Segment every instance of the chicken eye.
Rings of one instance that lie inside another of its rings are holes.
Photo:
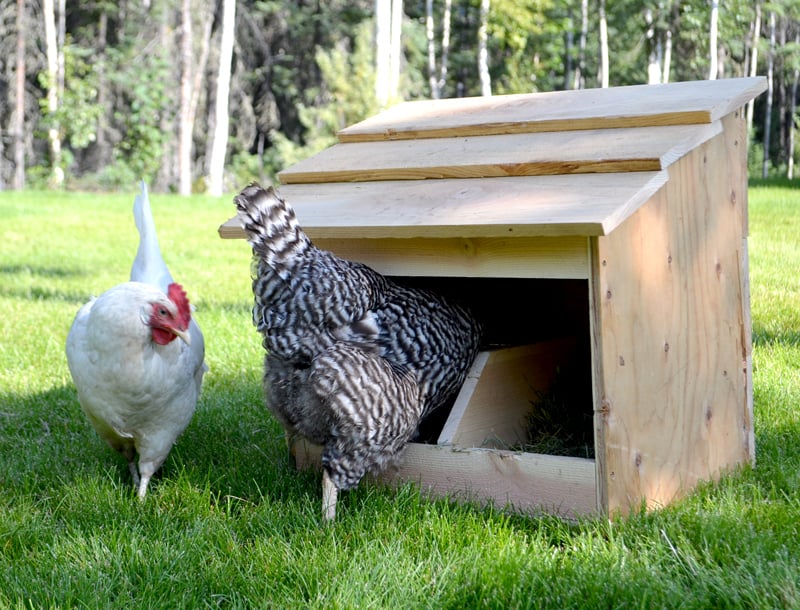
[[[167,311],[166,309],[162,307],[163,308],[159,308],[158,312],[160,316],[166,316],[168,312]]]

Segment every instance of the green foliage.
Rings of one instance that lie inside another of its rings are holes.
[[[176,45],[180,38],[178,2],[67,3],[66,88],[57,114],[49,118],[45,106],[26,109],[26,133],[34,133],[34,146],[28,146],[30,177],[36,183],[47,170],[46,128],[57,123],[64,139],[62,167],[72,172],[70,182],[98,187],[126,184],[129,176],[159,176],[158,189],[169,188],[175,177],[179,64]],[[372,96],[374,0],[332,0],[325,2],[262,0],[237,4],[237,22],[231,93],[230,157],[240,164],[225,170],[236,175],[263,162],[255,156],[260,145],[267,146],[263,172],[270,175],[329,144],[337,130],[376,111]],[[494,94],[555,90],[573,87],[581,28],[581,0],[492,0],[489,18],[489,66]],[[710,3],[673,0],[606,0],[611,86],[646,83],[649,53],[660,43],[663,54],[671,33],[671,81],[703,79],[708,76]],[[764,4],[758,74],[764,74],[767,51],[766,16],[773,10],[778,16],[775,112],[771,147],[776,171],[785,169],[788,144],[789,93],[800,56],[794,38],[800,17],[797,0],[778,0]],[[476,38],[480,19],[480,0],[454,0],[447,75],[442,97],[480,95]],[[401,99],[429,98],[425,0],[406,0],[404,7]],[[755,3],[750,0],[730,0],[719,4],[719,39],[724,77],[743,76],[749,59]],[[204,9],[196,11],[194,32],[197,57],[206,41],[211,49],[205,73],[195,78],[197,109],[194,129],[193,176],[203,175],[214,98],[219,19],[214,20],[210,40],[202,41]],[[583,87],[598,87],[599,43],[598,1],[589,2],[586,50],[582,68]],[[29,100],[43,100],[49,85],[40,77],[41,60],[33,35],[28,43]],[[436,58],[441,60],[443,1],[433,2]],[[11,146],[3,144],[0,177],[6,181],[13,170]],[[2,48],[12,54],[15,30],[11,3],[4,22],[11,35],[2,40]],[[13,91],[12,61],[7,61],[0,82],[1,90]],[[761,138],[763,96],[758,101],[756,137]],[[0,109],[3,125],[11,120],[11,105]],[[103,106],[99,107],[98,92],[103,92]]]
[[[303,144],[299,145],[277,130],[273,130],[270,135],[273,147],[269,154],[269,166],[277,172],[330,146],[336,142],[336,134],[340,129],[366,118],[379,110],[375,95],[375,72],[372,54],[372,24],[364,21],[358,28],[352,50],[343,43],[329,51],[318,47],[315,59],[322,76],[322,92],[318,97],[320,102],[312,106],[300,103],[297,107],[300,122],[305,128]]]
[[[554,3],[550,0],[529,0],[522,2],[511,0],[502,0],[493,4],[493,9],[490,15],[489,30],[492,61],[493,92],[498,94],[536,91],[548,86],[547,75],[551,67],[542,62],[551,58],[554,63],[564,58],[558,53],[553,57],[542,48],[543,42],[559,35],[554,32],[559,23],[550,18]]]
[[[65,65],[64,90],[58,102],[58,107],[55,113],[49,113],[47,98],[42,98],[39,103],[44,118],[43,125],[44,130],[54,127],[58,129],[60,138],[66,141],[73,149],[82,149],[95,140],[102,109],[97,100],[97,75],[87,58],[91,55],[91,51],[72,44],[69,39],[63,48]],[[39,76],[40,84],[46,91],[57,85],[50,83],[47,72],[41,72]]]
[[[114,164],[128,168],[133,175],[149,180],[154,176],[162,163],[165,146],[175,136],[163,129],[162,122],[165,115],[170,115],[174,110],[174,84],[170,87],[171,64],[164,55],[155,54],[137,58],[135,71],[123,70],[121,66],[131,60],[130,55],[110,49],[108,56],[110,67],[110,80],[122,93],[122,103],[115,113],[114,118],[122,127],[123,137],[115,149]]]
[[[83,149],[96,139],[99,119],[102,113],[102,108],[98,102],[98,77],[95,66],[88,61],[92,55],[92,51],[68,42],[64,49],[65,61],[65,87],[58,111],[58,121],[64,137],[73,149]]]

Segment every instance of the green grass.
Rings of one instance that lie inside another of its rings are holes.
[[[186,287],[207,340],[209,371],[195,418],[179,440],[143,503],[136,502],[124,462],[101,442],[81,414],[64,356],[64,341],[74,313],[88,297],[126,279],[137,242],[130,211],[133,194],[111,196],[28,192],[0,195],[0,608],[304,608],[800,608],[800,209],[800,188],[759,184],[750,188],[750,246],[757,465],[728,474],[663,510],[611,522],[600,519],[569,523],[550,516],[519,516],[488,508],[424,500],[412,485],[393,490],[367,483],[342,496],[335,524],[320,528],[318,475],[293,471],[280,429],[262,406],[260,383],[262,348],[250,321],[249,250],[244,241],[222,241],[215,228],[234,211],[229,199],[152,196],[162,249],[174,274]]]

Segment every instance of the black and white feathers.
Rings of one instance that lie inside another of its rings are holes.
[[[265,189],[252,183],[233,200],[254,253],[253,290],[254,295],[253,322],[263,335],[266,352],[264,380],[266,403],[290,434],[298,434],[323,447],[323,506],[328,519],[335,515],[336,490],[354,487],[366,472],[382,470],[400,452],[427,414],[446,403],[459,389],[477,352],[480,329],[468,311],[433,293],[400,285],[363,264],[349,261],[316,247],[303,231],[291,206],[273,188]]]

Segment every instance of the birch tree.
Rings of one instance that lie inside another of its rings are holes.
[[[586,59],[586,49],[588,33],[588,0],[581,0],[581,28],[578,49],[578,59],[574,77],[573,89],[583,89],[585,85]]]
[[[654,20],[653,11],[651,7],[647,7],[645,11],[645,19],[647,26],[646,36],[649,50],[648,57],[648,84],[657,84],[662,82],[661,61],[661,55],[662,51],[659,36],[657,36]]]
[[[192,19],[191,0],[182,0],[181,19],[180,70],[179,116],[178,129],[178,176],[179,184],[178,191],[182,196],[191,194],[192,173],[191,168],[192,136],[193,127],[191,117],[193,46],[192,33]]]
[[[376,0],[375,9],[376,35],[376,98],[380,107],[384,108],[397,97],[399,89],[400,71],[402,48],[402,27],[403,5],[402,0]]]
[[[441,58],[438,68],[436,58],[436,31],[433,4],[433,0],[426,0],[426,30],[429,85],[432,99],[439,99],[446,85],[450,42],[451,14],[452,0],[444,0],[442,23],[441,50]]]
[[[58,0],[56,40],[56,51],[57,65],[56,76],[57,96],[58,100],[63,100],[65,87],[65,79],[66,75],[65,60],[66,28],[66,0]]]
[[[434,27],[433,4],[433,0],[426,0],[426,33],[428,69],[428,74],[431,99],[439,99],[440,95],[436,70],[435,28]]]
[[[789,116],[788,137],[788,148],[787,153],[788,159],[787,176],[790,180],[793,179],[794,158],[795,144],[795,117],[797,106],[797,97],[800,78],[800,66],[796,62],[793,72],[791,88]],[[795,46],[800,49],[800,33],[796,33],[795,38]]]
[[[609,58],[607,21],[605,7],[605,0],[599,0],[599,37],[600,57],[598,81],[602,88],[609,88]]]
[[[376,74],[375,95],[380,107],[384,108],[388,105],[389,91],[389,64],[391,29],[391,0],[375,0],[375,38],[376,60]]]
[[[755,3],[753,20],[751,24],[751,50],[749,60],[749,76],[754,78],[757,74],[757,66],[758,48],[760,39],[761,23],[761,1],[757,0]],[[746,109],[746,120],[748,132],[751,130],[753,122],[754,102],[752,98],[748,103]]]
[[[710,22],[709,29],[709,69],[708,80],[716,80],[718,73],[718,55],[719,51],[718,46],[718,21],[719,5],[718,0],[711,0]]]
[[[450,47],[451,19],[452,11],[452,0],[444,0],[444,9],[442,21],[441,59],[440,64],[438,84],[438,90],[441,92],[446,85],[448,71],[448,67]]]
[[[481,86],[481,94],[484,96],[491,96],[491,80],[489,71],[488,44],[488,21],[490,9],[490,0],[481,0],[480,11],[480,19],[478,33],[478,69]]]
[[[767,56],[767,91],[765,109],[763,153],[762,172],[762,178],[768,177],[769,164],[770,160],[771,128],[771,120],[773,100],[774,84],[774,60],[776,48],[776,18],[774,10],[769,12],[769,48]]]
[[[664,46],[663,68],[662,75],[662,83],[668,83],[670,80],[671,63],[672,51],[672,30],[668,28],[664,34],[665,39]]]
[[[25,0],[17,0],[16,29],[17,28],[15,82],[15,111],[13,125],[14,159],[14,167],[13,189],[22,190],[25,186],[25,72],[26,68],[25,55],[26,37],[27,33],[25,25],[26,15]]]
[[[398,99],[401,68],[402,44],[403,0],[391,0],[391,17],[390,40],[390,59],[388,97],[389,102]]]
[[[227,146],[229,122],[229,100],[235,19],[236,0],[223,0],[223,12],[219,67],[217,80],[216,95],[215,127],[209,165],[209,181],[208,188],[210,195],[222,196],[225,159],[227,150]]]
[[[44,19],[47,68],[46,74],[47,100],[47,111],[50,123],[48,130],[48,135],[52,169],[51,182],[54,187],[63,184],[64,174],[61,165],[61,142],[59,126],[56,118],[58,109],[59,57],[56,29],[55,9],[53,0],[43,0],[42,10]]]

